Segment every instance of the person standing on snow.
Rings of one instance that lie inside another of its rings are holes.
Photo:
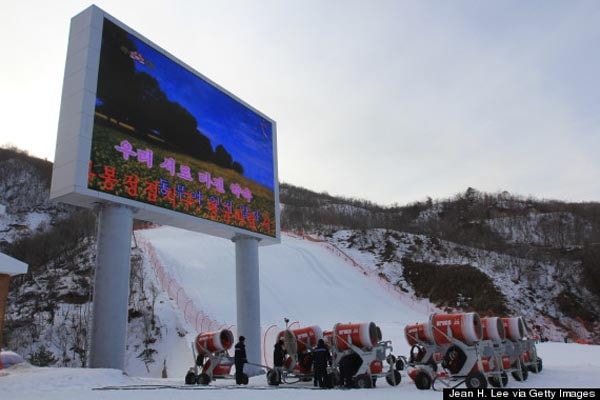
[[[317,386],[321,388],[325,388],[327,386],[325,385],[327,374],[327,368],[328,364],[331,364],[331,355],[325,344],[323,339],[319,339],[317,346],[313,351],[313,362],[314,382],[314,386]]]
[[[283,368],[286,351],[284,347],[284,343],[283,340],[279,339],[274,346],[273,359],[274,369],[277,373],[279,385],[282,381]]]
[[[245,337],[240,335],[238,343],[235,346],[234,358],[234,362],[236,370],[235,376],[236,384],[248,384],[247,376],[244,374],[243,369],[244,364],[248,362],[246,353],[245,342]]]

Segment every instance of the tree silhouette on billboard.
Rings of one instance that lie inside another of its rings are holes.
[[[129,38],[127,32],[105,19],[98,78],[96,110],[116,120],[134,128],[134,133],[144,137],[148,135],[159,138],[162,146],[184,153],[201,160],[211,162],[242,174],[244,170],[243,166],[233,158],[223,145],[218,145],[214,151],[210,139],[199,130],[197,120],[188,110],[178,103],[170,100],[156,79],[148,73],[136,70],[134,56],[137,52],[134,42]]]

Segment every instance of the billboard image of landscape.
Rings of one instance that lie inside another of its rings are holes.
[[[276,238],[276,176],[274,156],[274,122],[134,35],[104,18],[91,149],[87,184],[89,189],[261,234]]]

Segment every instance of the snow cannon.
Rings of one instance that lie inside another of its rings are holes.
[[[192,345],[192,351],[194,355],[194,365],[188,372],[185,377],[185,383],[189,385],[194,384],[207,385],[213,380],[219,378],[232,379],[231,370],[234,361],[229,357],[228,350],[233,346],[234,338],[233,333],[227,329],[216,331],[199,333]]]
[[[520,341],[526,337],[526,326],[524,321],[522,317],[510,317],[506,318],[502,318],[502,322],[506,331],[506,335],[508,340],[515,341]]]
[[[294,329],[287,329],[282,331],[277,334],[277,340],[283,340],[288,355],[284,358],[284,369],[281,378],[284,383],[292,383],[287,379],[294,378],[301,380],[313,380],[313,361],[312,352],[313,348],[317,346],[318,341],[323,338],[323,334],[322,330],[319,326],[313,325]],[[269,373],[267,377],[269,385],[275,385],[279,384],[279,378],[275,375],[269,377]]]
[[[537,355],[537,351],[534,339],[528,337],[528,328],[522,316],[515,317],[501,318],[507,333],[506,337],[509,342],[505,343],[505,352],[510,355],[513,366],[517,371],[513,373],[513,377],[517,380],[526,380],[529,372],[537,373],[541,371],[543,367],[541,358]]]
[[[410,325],[405,327],[405,336],[408,343],[412,346],[408,363],[409,367],[408,375],[415,383],[418,389],[431,389],[437,381],[449,385],[454,382],[460,384],[464,383],[470,388],[481,388],[486,387],[488,378],[499,374],[496,370],[498,363],[490,358],[484,360],[481,355],[484,344],[492,341],[483,342],[484,328],[483,323],[478,314],[473,312],[445,314],[437,313],[431,314],[427,322]],[[497,320],[486,322],[486,334],[496,337],[502,337],[504,330],[501,322]]]
[[[443,314],[431,314],[430,321],[433,342],[438,345],[452,344],[452,339],[456,339],[468,345],[472,345],[482,339],[483,330],[481,321],[477,313],[472,312],[470,313]]]
[[[234,338],[233,333],[227,329],[217,331],[200,333],[195,340],[197,355],[206,356],[210,354],[229,350],[233,346]]]
[[[407,325],[405,328],[405,337],[409,345],[413,346],[421,343],[434,344],[432,339],[433,335],[431,331],[431,325],[428,323],[418,323],[411,325]]]
[[[326,337],[331,341],[333,371],[328,378],[333,382],[340,383],[347,387],[370,388],[374,386],[377,378],[385,378],[388,384],[395,387],[401,382],[401,375],[397,367],[399,361],[391,353],[393,349],[390,341],[383,341],[381,329],[373,322],[365,323],[339,323],[335,324],[331,333],[327,332]],[[389,366],[388,370],[383,369],[385,361]]]
[[[483,340],[489,340],[495,343],[499,343],[506,339],[506,331],[503,323],[501,319],[497,317],[488,317],[486,318],[481,318],[482,330],[482,334]]]
[[[277,340],[283,340],[289,355],[294,355],[308,351],[317,346],[318,340],[323,338],[323,334],[322,329],[318,326],[314,325],[295,329],[287,329],[281,332],[277,336]]]
[[[374,346],[377,342],[381,340],[381,330],[372,322],[367,323],[338,323],[334,325],[332,340],[333,347],[338,351],[344,351],[350,349],[352,345],[361,348],[369,348]]]
[[[328,347],[332,347],[333,345],[333,330],[325,330],[327,331],[323,331],[323,338],[325,342]]]
[[[477,313],[469,313],[443,314],[434,313],[430,315],[428,322],[409,325],[405,327],[405,336],[407,341],[411,346],[424,344],[428,344],[441,346],[451,344],[454,339],[458,340],[466,344],[471,345],[481,340],[483,335],[483,330],[482,323]]]

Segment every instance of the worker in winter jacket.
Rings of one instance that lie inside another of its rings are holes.
[[[235,346],[234,361],[236,372],[235,374],[236,384],[247,384],[248,382],[247,376],[244,374],[243,369],[244,364],[248,362],[246,353],[245,342],[245,337],[240,335],[238,343]]]
[[[317,386],[321,388],[325,388],[326,386],[327,368],[328,364],[331,364],[331,355],[323,340],[324,339],[319,339],[317,346],[313,351],[313,364],[314,382],[314,386]]]
[[[354,383],[353,377],[358,371],[363,362],[361,357],[357,353],[352,352],[344,356],[340,359],[339,363],[340,381],[339,383],[340,387],[350,388],[353,387]]]
[[[286,352],[283,340],[279,339],[274,346],[273,359],[274,370],[278,373],[278,382],[280,385],[282,378],[283,368],[285,356]]]

